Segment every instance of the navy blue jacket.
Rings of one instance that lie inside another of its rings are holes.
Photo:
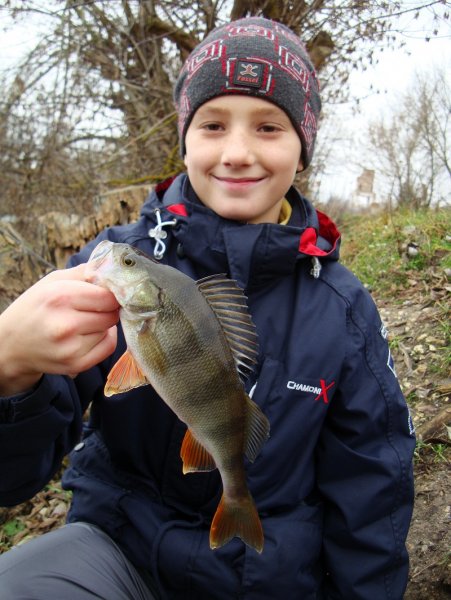
[[[353,275],[338,263],[339,234],[332,222],[292,189],[287,196],[293,210],[288,225],[262,224],[250,225],[224,220],[201,204],[195,197],[184,174],[151,194],[137,223],[108,229],[70,261],[71,266],[86,260],[94,246],[102,239],[129,243],[152,255],[155,249],[163,252],[162,260],[196,279],[215,273],[226,273],[246,290],[250,312],[258,330],[260,349],[258,366],[247,387],[256,385],[253,397],[270,420],[272,434],[254,464],[246,463],[247,481],[260,513],[266,541],[261,556],[236,538],[216,551],[209,550],[209,527],[222,491],[218,472],[182,474],[180,451],[185,427],[149,385],[108,399],[103,394],[105,377],[125,348],[121,330],[117,349],[107,361],[74,379],[45,375],[33,393],[0,400],[0,504],[13,505],[32,497],[57,471],[65,454],[74,448],[63,482],[74,493],[68,521],[82,520],[97,524],[116,540],[136,566],[151,572],[163,598],[206,600],[322,599],[365,600],[402,599],[407,579],[408,563],[405,540],[411,516],[413,492],[411,463],[414,441],[408,410],[396,379],[384,328],[370,295]],[[90,406],[90,416],[80,444],[84,412]],[[160,220],[169,224],[157,227],[157,207]],[[167,239],[159,239],[160,230],[167,231]]]

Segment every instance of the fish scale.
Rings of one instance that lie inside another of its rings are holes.
[[[107,379],[105,390],[106,396],[124,392],[139,386],[151,384],[163,400],[188,427],[181,448],[184,473],[219,470],[223,486],[223,494],[211,524],[210,545],[212,549],[220,547],[236,536],[259,552],[263,550],[264,534],[255,504],[247,486],[244,459],[245,454],[251,462],[255,460],[269,435],[269,421],[245,392],[243,381],[252,372],[258,353],[257,335],[247,308],[245,295],[235,282],[220,274],[196,282],[176,269],[154,261],[129,245],[103,241],[93,250],[86,269],[87,280],[111,290],[121,307],[120,318],[128,349],[112,369]]]

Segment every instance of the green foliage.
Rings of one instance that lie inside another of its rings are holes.
[[[61,471],[31,500],[10,508],[0,508],[0,554],[29,539],[47,532],[59,526],[63,525],[66,519],[66,513],[73,493],[62,489],[60,479]],[[66,458],[63,464],[67,464]]]
[[[426,462],[427,463],[445,463],[449,462],[447,454],[448,445],[441,443],[431,443],[418,440],[414,452],[414,459],[417,464]]]
[[[393,212],[384,212],[378,215],[353,215],[345,216],[340,227],[343,235],[342,260],[361,280],[369,288],[383,295],[390,294],[392,299],[396,299],[393,293],[406,290],[413,284],[428,284],[439,278],[446,279],[446,270],[451,268],[451,210],[447,208],[437,210],[425,209],[416,211],[404,209]]]
[[[8,537],[12,537],[14,536],[25,528],[24,523],[18,519],[13,519],[6,522],[2,527],[3,532],[4,536]]]

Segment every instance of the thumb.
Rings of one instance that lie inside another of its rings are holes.
[[[45,276],[44,278],[50,281],[59,280],[76,280],[85,281],[85,275],[86,263],[81,263],[79,265],[65,269],[60,269],[53,271]]]

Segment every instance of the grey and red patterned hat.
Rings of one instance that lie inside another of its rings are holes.
[[[321,105],[317,77],[304,45],[290,29],[280,23],[259,17],[251,17],[235,21],[213,30],[190,54],[181,71],[174,89],[174,98],[179,117],[178,124],[182,156],[185,152],[185,135],[196,110],[204,103],[216,97],[228,94],[248,95],[267,100],[277,105],[288,115],[301,140],[303,167],[307,168],[313,154]]]

